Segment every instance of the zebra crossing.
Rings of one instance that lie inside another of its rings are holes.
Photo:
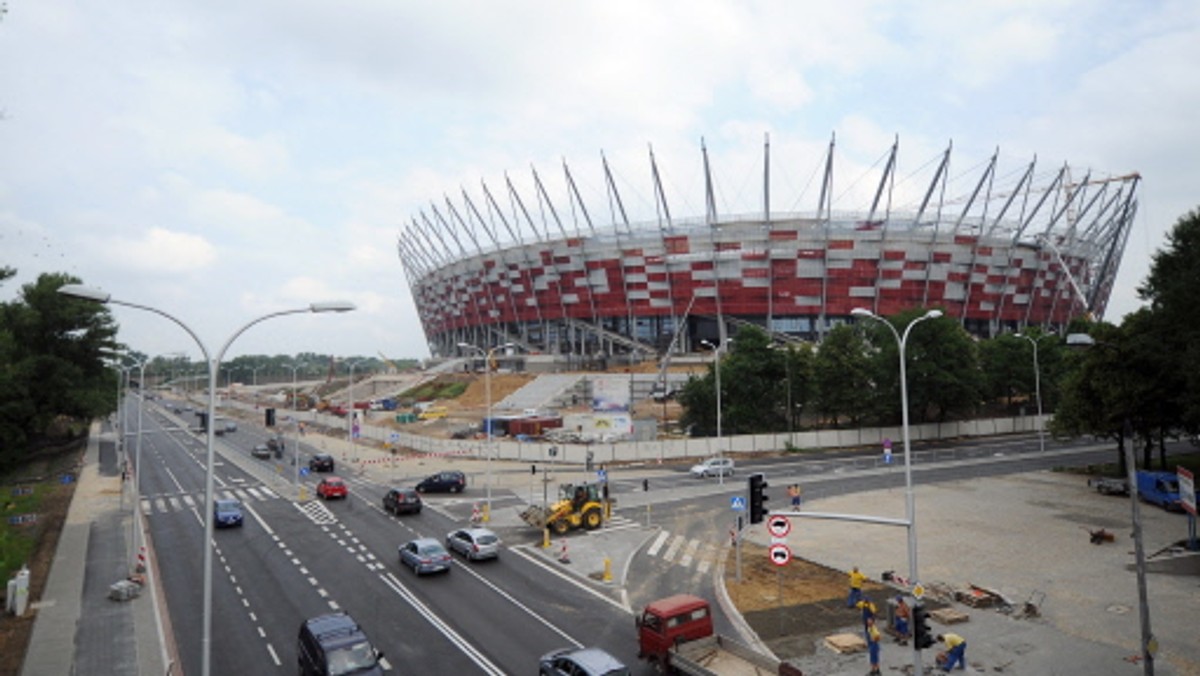
[[[721,555],[722,549],[710,542],[705,542],[695,538],[690,538],[664,530],[660,532],[646,549],[646,555],[670,564],[688,568],[693,568],[702,575],[708,572]]]
[[[146,496],[141,499],[141,511],[148,516],[170,513],[194,509],[204,504],[204,495],[202,491],[193,495],[189,493],[171,494],[165,494],[154,496]],[[260,502],[281,498],[278,494],[264,486],[253,486],[228,489],[214,489],[214,495],[216,499],[234,499],[243,503]]]

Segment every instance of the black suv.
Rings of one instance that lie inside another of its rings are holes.
[[[443,471],[428,477],[417,484],[415,488],[419,492],[443,492],[458,493],[465,489],[466,485],[466,479],[464,473],[460,471]]]
[[[317,453],[310,458],[309,465],[310,472],[333,472],[335,468],[335,462],[333,457],[327,453]]]
[[[384,497],[382,502],[384,510],[396,514],[408,513],[419,514],[422,507],[422,501],[417,491],[411,488],[391,488]]]
[[[330,674],[354,674],[364,676],[384,676],[379,660],[384,655],[374,648],[357,622],[346,613],[342,612],[314,617],[302,623],[299,633],[297,650],[299,673],[303,676],[324,676]]]

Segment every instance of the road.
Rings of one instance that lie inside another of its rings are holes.
[[[547,571],[544,558],[533,555],[539,536],[529,528],[494,525],[507,545],[498,561],[470,564],[457,559],[450,574],[420,578],[398,565],[397,545],[417,536],[442,538],[469,518],[472,502],[453,496],[428,496],[422,514],[394,517],[382,511],[379,500],[388,487],[366,476],[349,478],[352,496],[344,501],[293,500],[292,439],[282,460],[252,459],[248,450],[268,437],[267,429],[243,422],[237,432],[217,438],[216,493],[244,501],[246,526],[215,532],[212,673],[293,673],[297,628],[305,618],[341,609],[352,613],[384,654],[385,667],[400,672],[501,674],[532,671],[539,655],[562,646],[600,646],[640,672],[629,610],[659,597],[686,590],[716,600],[713,578],[734,520],[729,498],[745,493],[745,475],[760,470],[771,479],[772,508],[784,508],[783,485],[802,483],[806,500],[903,486],[903,467],[883,467],[882,457],[842,452],[740,460],[735,477],[699,480],[684,469],[609,468],[611,490],[618,500],[618,518],[635,540],[627,567],[615,586],[601,589]],[[199,673],[200,656],[205,446],[170,410],[147,406],[142,444],[142,502],[161,571],[174,632],[185,674]],[[1029,471],[1058,465],[1108,462],[1115,457],[1111,447],[1084,442],[1048,443],[1047,453],[1039,453],[1035,436],[920,445],[914,449],[914,481],[919,484]],[[534,483],[527,489],[495,489],[495,509],[541,496]],[[732,619],[717,613],[718,630],[733,633]],[[848,471],[867,467],[884,470],[847,479]],[[317,478],[306,475],[300,482],[310,493]],[[301,467],[315,448],[303,447]]]
[[[450,574],[419,578],[398,564],[397,545],[417,536],[442,537],[461,523],[438,507],[439,497],[431,496],[422,514],[394,517],[384,513],[378,501],[387,488],[351,478],[351,498],[341,502],[306,501],[301,507],[263,477],[277,471],[275,462],[250,458],[248,449],[267,435],[244,425],[239,432],[219,438],[223,458],[215,467],[216,494],[242,499],[247,517],[244,527],[215,532],[212,673],[291,673],[295,668],[295,637],[302,619],[337,610],[349,611],[366,629],[389,666],[403,672],[435,664],[437,673],[517,673],[535,668],[537,656],[563,646],[604,645],[627,663],[637,663],[628,637],[629,617],[614,605],[600,603],[577,585],[549,584],[541,565],[508,551],[498,561],[469,564],[458,560]],[[204,446],[169,417],[157,412],[146,415],[142,446],[142,503],[157,554],[184,672],[199,673],[201,622]],[[278,471],[292,469],[286,456]],[[310,490],[316,479],[307,476],[304,481]]]

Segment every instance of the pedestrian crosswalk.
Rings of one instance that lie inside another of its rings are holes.
[[[688,568],[693,568],[699,573],[704,574],[710,571],[721,555],[723,550],[711,542],[706,542],[696,538],[690,538],[664,530],[657,534],[645,551],[646,555],[670,564]]]
[[[165,494],[150,496],[144,496],[141,500],[142,512],[148,516],[171,513],[195,509],[203,505],[204,501],[204,492],[191,493]],[[234,499],[244,503],[260,502],[280,498],[279,494],[264,486],[248,486],[226,489],[214,489],[214,495],[215,499]]]

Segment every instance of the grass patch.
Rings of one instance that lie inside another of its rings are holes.
[[[41,503],[48,489],[42,484],[5,485],[2,499],[3,508],[0,512],[3,522],[0,526],[0,579],[7,580],[18,570],[29,562],[39,539],[41,529],[36,521],[17,524],[9,521],[31,514],[40,520]]]
[[[452,380],[439,377],[402,393],[399,398],[404,401],[424,401],[454,399],[462,395],[471,383],[456,379]]]

